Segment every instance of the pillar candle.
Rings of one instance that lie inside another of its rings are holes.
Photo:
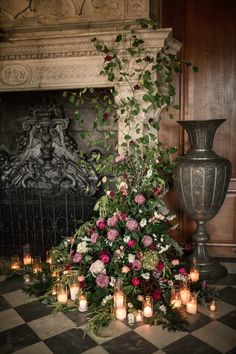
[[[79,286],[75,284],[74,284],[70,286],[70,296],[72,301],[76,300],[78,292],[79,292]]]
[[[123,321],[126,317],[126,309],[123,305],[123,307],[119,308],[116,309],[116,315],[117,319]]]
[[[180,297],[182,305],[187,305],[188,301],[189,302],[191,294],[190,295],[190,290],[188,288],[184,288],[180,290]]]
[[[83,295],[82,295],[79,300],[79,304],[78,309],[80,312],[86,312],[88,309],[88,305],[87,298]]]
[[[61,289],[57,294],[57,301],[61,303],[66,303],[68,299],[67,292],[65,290]]]
[[[193,282],[197,282],[199,279],[199,272],[196,270],[190,272],[190,277],[192,281]]]

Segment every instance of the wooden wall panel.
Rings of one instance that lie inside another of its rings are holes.
[[[235,225],[236,215],[235,201],[236,197],[236,149],[235,145],[236,123],[236,22],[235,18],[236,10],[236,1],[230,0],[162,0],[162,27],[172,27],[175,38],[181,40],[184,44],[181,54],[182,58],[188,60],[199,67],[199,72],[195,73],[188,69],[184,71],[180,84],[180,90],[178,98],[181,105],[181,110],[178,118],[183,120],[223,118],[228,119],[217,131],[214,143],[214,151],[223,157],[227,157],[232,162],[233,172],[228,194],[224,204],[217,216],[208,223],[208,228],[211,233],[211,249],[214,254],[235,255],[236,245]],[[196,225],[180,212],[180,233],[179,240],[187,240]],[[180,129],[179,140],[179,150],[181,154],[189,148],[187,136]],[[176,143],[176,136],[172,142]]]

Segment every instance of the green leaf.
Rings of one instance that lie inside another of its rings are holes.
[[[118,35],[117,35],[115,40],[116,42],[120,42],[122,40],[123,36],[120,34]]]
[[[199,70],[200,69],[196,66],[193,66],[192,69],[194,72],[198,72]]]

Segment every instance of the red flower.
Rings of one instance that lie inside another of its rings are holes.
[[[103,230],[106,226],[106,222],[105,219],[101,218],[96,221],[96,226],[97,226],[99,230]]]
[[[105,56],[104,60],[109,62],[112,61],[113,57],[110,55],[106,55],[108,56]]]
[[[127,245],[130,247],[134,247],[136,243],[137,242],[133,239],[132,239],[128,241]]]
[[[136,84],[134,87],[134,90],[139,90],[140,89],[140,85]]]
[[[156,301],[160,300],[162,296],[162,294],[161,289],[156,289],[152,295],[152,298]]]
[[[115,192],[113,191],[107,191],[107,196],[111,198],[114,198],[115,196]]]
[[[140,280],[136,277],[134,277],[134,279],[133,277],[131,281],[134,286],[137,287],[140,285]]]
[[[121,220],[125,221],[126,219],[126,214],[124,212],[120,212],[119,216],[120,220]]]
[[[110,259],[110,256],[109,255],[106,251],[102,251],[104,252],[101,252],[99,257],[101,261],[105,264],[109,263]]]
[[[163,262],[159,262],[156,268],[157,271],[161,272],[165,266]]]
[[[156,196],[159,196],[162,192],[163,191],[162,188],[154,188],[153,191]]]
[[[108,120],[109,116],[110,116],[108,112],[105,112],[103,115],[103,119],[106,120]]]

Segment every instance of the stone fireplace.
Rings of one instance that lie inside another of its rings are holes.
[[[41,0],[37,1],[13,0],[2,0],[0,6],[0,26],[4,32],[3,41],[0,42],[0,91],[4,100],[12,96],[12,102],[20,100],[24,92],[27,96],[38,93],[60,92],[88,87],[101,88],[109,88],[112,84],[104,77],[99,75],[104,59],[95,49],[91,40],[95,36],[105,42],[108,46],[112,46],[117,33],[125,33],[124,24],[134,24],[136,19],[143,18],[158,17],[159,2],[144,0],[122,0],[118,1],[94,0],[62,0],[53,1]],[[29,232],[26,220],[24,227],[20,226],[22,214],[19,210],[19,197],[24,200],[27,190],[23,190],[23,194],[8,195],[6,203],[10,204],[10,214],[14,208],[16,217],[11,215],[9,234],[10,241],[7,247],[18,251],[24,242],[32,241],[36,252],[40,242],[39,253],[43,254],[47,243],[44,238],[52,238],[51,244],[57,243],[59,239],[58,232],[53,234],[46,231],[55,227],[55,218],[44,227],[41,219],[40,235],[35,234],[34,218],[37,213],[31,216],[31,232]],[[171,29],[161,28],[154,32],[144,29],[139,31],[150,54],[155,55],[166,45],[172,53],[176,53],[180,48],[181,44],[172,38]],[[114,82],[113,87],[119,86],[119,94],[115,99],[120,100],[129,93],[129,88],[125,84]],[[121,121],[117,128],[117,134],[118,146],[122,143],[124,131]],[[67,195],[60,200],[59,206],[70,203]],[[17,245],[14,236],[14,226],[17,222],[18,238]],[[2,118],[0,136],[4,137],[5,128]],[[2,248],[4,251],[4,230],[1,225]],[[68,232],[68,226],[61,229],[62,237]],[[43,196],[37,196],[37,206],[41,203]],[[138,119],[145,121],[145,117],[143,113]],[[68,209],[66,209],[63,218],[68,217]],[[84,219],[74,213],[71,219],[78,217]],[[2,144],[10,140],[5,138],[0,143]],[[23,207],[27,209],[27,202]],[[77,204],[72,197],[74,205]],[[12,141],[8,143],[15,145]]]

